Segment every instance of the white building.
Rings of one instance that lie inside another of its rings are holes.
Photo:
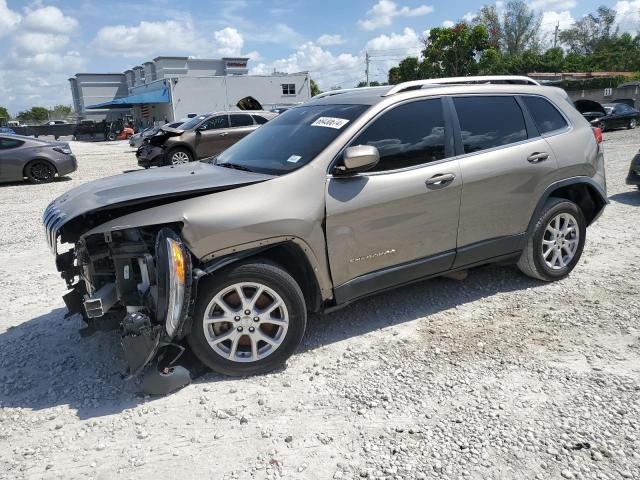
[[[158,57],[153,60],[119,74],[77,74],[70,79],[74,108],[80,118],[97,120],[121,118],[125,114],[132,114],[137,125],[146,126],[158,122],[171,122],[185,117],[191,113],[202,113],[223,110],[239,110],[238,102],[244,99],[243,103],[255,108],[257,102],[265,109],[297,105],[310,99],[310,81],[308,72],[289,74],[276,73],[262,76],[249,75],[247,66],[248,58],[196,59],[186,57]]]

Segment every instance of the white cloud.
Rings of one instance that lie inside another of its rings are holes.
[[[456,23],[451,20],[446,20],[442,22],[442,27],[449,28],[453,27],[455,24]]]
[[[563,10],[570,9],[574,8],[577,4],[577,0],[532,0],[527,3],[529,7],[534,10],[541,10],[545,11],[552,10]]]
[[[555,11],[547,11],[543,12],[542,16],[540,32],[540,38],[543,46],[549,47],[553,47],[554,36],[556,25],[559,25],[559,31],[571,28],[575,21],[569,10],[559,12]]]
[[[317,45],[328,46],[339,45],[345,42],[340,35],[336,35],[324,34],[317,39]]]
[[[425,15],[433,12],[433,6],[421,5],[414,8],[404,7],[400,7],[394,2],[390,0],[379,0],[366,14],[365,18],[357,22],[365,30],[373,30],[382,27],[391,25],[395,17],[411,17]]]
[[[478,15],[477,13],[473,12],[468,12],[461,18],[466,22],[472,22]]]
[[[275,70],[280,72],[293,73],[303,71],[309,71],[313,79],[317,81],[321,89],[326,89],[341,82],[348,87],[355,85],[364,75],[364,60],[360,57],[345,53],[335,55],[312,42],[307,42],[299,47],[296,51],[287,57],[268,63],[261,63],[251,69],[250,74],[266,75],[270,74]]]
[[[66,46],[69,42],[69,37],[65,35],[58,35],[50,33],[26,32],[16,36],[13,40],[13,44],[16,50],[26,55],[47,52],[55,52],[60,50]]]
[[[401,34],[393,33],[389,35],[383,34],[376,37],[368,41],[366,45],[367,50],[396,50],[400,51],[401,50],[408,55],[417,55],[421,48],[420,39],[414,30],[406,27]]]
[[[21,23],[21,26],[30,30],[40,32],[46,32],[66,34],[78,27],[78,21],[74,18],[64,15],[61,10],[53,6],[47,6],[32,10],[28,10],[24,18]]]
[[[618,1],[613,8],[617,11],[616,23],[622,32],[628,32],[636,35],[640,29],[640,0],[634,0],[628,1],[624,1]]]
[[[299,33],[292,28],[285,24],[280,23],[271,28],[260,31],[256,26],[256,29],[246,33],[245,35],[248,40],[261,43],[273,43],[290,46],[290,47],[295,48],[305,42],[304,36]]]
[[[169,21],[155,22],[141,21],[138,25],[129,27],[124,25],[105,26],[98,31],[91,45],[103,53],[119,56],[136,57],[147,57],[155,53],[165,53],[176,52],[198,54],[203,52],[203,38],[195,32],[193,25],[190,21],[181,21],[167,20]]]
[[[243,46],[244,46],[244,40],[241,34],[234,28],[228,27],[213,33],[217,46],[217,53],[224,56],[239,56]]]
[[[6,0],[0,0],[0,37],[7,34],[13,30],[17,26],[21,20],[20,14],[10,9],[7,5]]]

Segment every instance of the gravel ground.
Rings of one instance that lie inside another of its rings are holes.
[[[64,282],[58,277],[43,238],[40,216],[48,202],[68,189],[89,180],[135,168],[134,154],[125,142],[71,143],[79,159],[79,171],[50,185],[11,184],[0,187],[0,375],[0,478],[7,478],[285,478],[488,479],[640,479],[640,277],[638,236],[640,192],[623,185],[630,159],[639,147],[640,130],[605,133],[606,158],[611,205],[589,231],[582,261],[568,280],[546,285],[523,276],[513,267],[490,266],[473,269],[466,280],[435,279],[371,298],[324,317],[312,317],[303,345],[280,372],[247,379],[230,379],[207,373],[182,390],[163,399],[138,396],[138,383],[120,379],[124,366],[115,334],[101,333],[81,340],[78,318],[64,319]]]

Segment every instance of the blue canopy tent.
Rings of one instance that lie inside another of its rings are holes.
[[[110,101],[97,104],[85,107],[88,109],[102,109],[129,108],[136,105],[147,104],[155,104],[170,103],[170,96],[168,87],[164,87],[164,88],[148,92],[131,95],[124,97],[116,98]]]

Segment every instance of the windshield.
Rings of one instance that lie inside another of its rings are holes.
[[[287,173],[303,166],[312,160],[352,122],[368,109],[369,105],[330,105],[303,106],[291,109],[265,124],[215,158],[217,164],[228,164],[255,172],[278,175]]]
[[[182,130],[188,130],[193,128],[199,124],[202,121],[208,117],[208,115],[200,115],[190,119],[180,126]]]

